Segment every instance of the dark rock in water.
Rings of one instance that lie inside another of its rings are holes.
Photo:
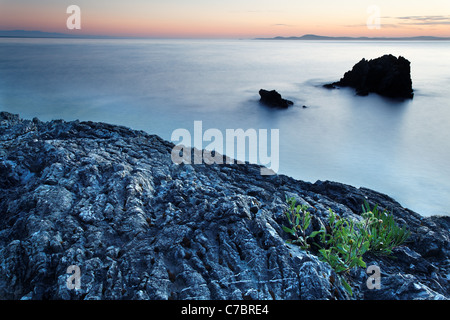
[[[335,89],[337,88],[335,84],[336,83],[332,83],[328,84],[324,84],[323,87],[329,89]]]
[[[363,59],[354,66],[351,71],[346,72],[339,82],[324,85],[325,88],[333,89],[338,86],[343,87],[350,87],[355,88],[358,95],[364,96],[370,93],[376,93],[386,97],[410,99],[413,98],[413,94],[410,65],[410,61],[401,56],[397,58],[392,55],[386,55],[372,60]]]
[[[295,103],[292,103],[294,102],[282,98],[282,96],[276,91],[275,90],[269,91],[262,89],[259,92],[259,93],[261,97],[260,101],[264,104],[272,107],[283,108],[287,108]]]
[[[247,164],[207,165],[175,165],[170,158],[173,144],[153,135],[103,123],[25,120],[8,113],[0,114],[0,299],[209,299],[213,300],[276,299],[450,299],[449,217],[426,218],[404,208],[390,197],[371,190],[328,181],[311,184],[282,175],[260,176],[260,166]],[[358,219],[364,199],[392,211],[398,223],[406,223],[412,232],[411,241],[394,252],[394,259],[372,256],[365,258],[367,265],[378,265],[381,270],[381,289],[369,290],[366,285],[368,274],[360,267],[349,274],[354,295],[349,297],[330,266],[312,253],[286,243],[288,236],[280,226],[286,223],[286,196],[295,197],[299,203],[310,206],[314,217],[312,225],[326,220],[330,208],[342,217]],[[80,276],[80,289],[73,289],[66,284],[72,275],[67,272],[70,266],[79,266]]]

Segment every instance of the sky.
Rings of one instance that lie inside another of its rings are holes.
[[[450,37],[450,0],[306,0],[135,0],[0,0],[0,30],[34,30],[92,35],[191,38],[243,38],[285,36],[300,36],[306,34],[312,34],[332,36],[367,36],[371,37],[384,36],[441,36]],[[67,20],[72,16],[66,12],[69,5],[77,5],[80,9],[80,30],[68,29]]]

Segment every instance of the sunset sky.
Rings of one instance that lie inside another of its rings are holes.
[[[296,36],[311,34],[338,36],[415,36],[421,35],[450,36],[450,0],[348,0],[344,1],[328,0],[305,1],[299,0],[138,0],[0,0],[0,30],[37,30],[51,32],[73,33],[94,35],[166,37],[249,38],[253,37]],[[65,24],[69,16],[65,11],[69,5],[78,5],[81,10],[81,30],[68,30]],[[368,28],[367,22],[373,21],[379,11],[380,29]]]

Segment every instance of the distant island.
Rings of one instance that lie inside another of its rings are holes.
[[[347,41],[351,41],[355,40],[364,41],[434,41],[438,40],[441,41],[450,40],[450,37],[442,37],[426,36],[404,37],[338,37],[322,36],[309,34],[298,37],[296,36],[287,37],[283,37],[279,36],[271,38],[256,38],[253,40],[324,40]]]

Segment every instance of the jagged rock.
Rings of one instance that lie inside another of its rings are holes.
[[[445,299],[450,297],[449,224],[449,217],[423,217],[406,209],[389,197],[371,190],[326,181],[313,184],[300,181],[281,175],[260,176],[260,166],[247,164],[206,165],[176,165],[170,160],[173,144],[143,132],[101,123],[23,120],[16,115],[0,112],[0,299],[261,299]],[[334,271],[311,252],[286,244],[288,236],[280,226],[285,223],[286,196],[294,196],[298,202],[310,206],[314,217],[312,225],[327,219],[329,207],[343,217],[358,219],[362,202],[366,199],[392,211],[399,222],[406,223],[412,231],[411,242],[394,252],[397,259],[369,256],[366,264],[377,264],[382,272],[381,290],[369,290],[366,286],[367,275],[364,269],[356,269],[350,274],[354,295],[350,297],[336,278]],[[80,290],[67,287],[68,267],[73,265],[80,267]]]
[[[413,98],[413,93],[411,76],[410,61],[401,56],[397,58],[392,55],[383,55],[385,56],[370,60],[363,59],[354,66],[351,71],[346,72],[340,81],[333,83],[324,85],[325,88],[332,89],[339,87],[350,87],[355,88],[358,95],[365,96],[372,92],[385,96],[393,98],[400,98],[409,99]]]
[[[260,101],[262,103],[269,106],[279,108],[287,108],[292,105],[293,105],[293,102],[282,98],[282,96],[276,91],[275,90],[269,91],[262,89],[259,92],[261,98]]]

